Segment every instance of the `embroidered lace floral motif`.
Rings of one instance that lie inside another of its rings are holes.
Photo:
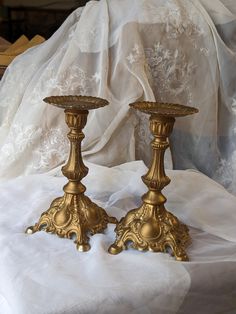
[[[49,170],[66,160],[68,156],[69,148],[69,142],[66,136],[65,131],[58,128],[48,130],[44,130],[41,128],[36,128],[35,126],[31,125],[24,127],[21,125],[14,125],[8,138],[8,142],[3,145],[0,152],[1,157],[0,162],[0,166],[3,167],[6,160],[8,164],[14,163],[24,151],[31,150],[34,157],[34,163],[33,170],[39,172],[44,172]],[[34,145],[40,143],[35,150],[33,149]],[[30,163],[29,165],[25,165],[29,168],[31,167]]]
[[[166,4],[158,7],[154,4],[150,2],[146,1],[143,4],[144,9],[149,11],[154,17],[161,25],[161,31],[165,33],[165,36],[169,39],[175,39],[183,35],[187,36],[194,47],[201,50],[196,44],[195,38],[204,35],[204,29],[200,25],[196,19],[196,11],[193,5],[187,1],[181,1],[184,3],[180,6],[178,1],[174,0],[170,1],[171,0],[164,2]]]
[[[171,50],[166,48],[159,42],[150,48],[145,48],[143,53],[140,47],[136,44],[127,58],[130,65],[133,66],[137,63],[142,63],[149,79],[150,84],[153,88],[157,100],[164,102],[168,101],[169,95],[175,96],[180,96],[187,101],[185,102],[191,105],[192,99],[192,95],[190,89],[192,78],[197,65],[187,59],[186,55],[179,49],[175,49]]]
[[[186,55],[179,49],[175,49],[171,50],[165,47],[158,41],[152,48],[145,48],[143,53],[141,48],[136,44],[127,57],[127,60],[130,66],[134,67],[142,64],[144,68],[150,84],[154,93],[155,97],[158,101],[165,102],[172,101],[179,97],[187,104],[191,105],[192,101],[192,96],[191,89],[194,72],[197,66],[194,63],[187,59]],[[148,127],[148,118],[145,114],[139,113],[138,114],[140,120],[136,132],[138,138],[137,145],[137,151],[143,155],[147,155],[145,162],[149,163],[149,158],[145,151],[148,151],[149,143],[151,139],[151,135]]]
[[[65,161],[68,157],[69,153],[69,142],[66,136],[65,131],[59,128],[55,128],[47,131],[43,136],[39,146],[34,153],[38,161],[34,167],[37,172],[42,172],[47,171],[61,163]]]
[[[46,73],[44,73],[45,80],[42,84],[45,86],[41,86],[41,90],[43,90],[45,95],[46,96],[54,94],[57,95],[74,95],[79,94],[86,95],[90,95],[93,91],[97,89],[96,86],[100,83],[101,77],[100,73],[95,73],[89,76],[88,73],[77,65],[73,65],[68,68],[57,74],[54,67],[50,67],[46,69]],[[35,96],[35,99],[42,99],[42,95],[38,95],[39,88],[37,84],[32,93],[32,95]]]
[[[1,157],[0,160],[0,164],[2,167],[7,160],[8,164],[12,163],[18,159],[18,158],[27,147],[31,147],[35,141],[36,143],[42,135],[43,132],[41,128],[36,128],[35,126],[31,125],[24,127],[21,125],[16,124],[12,126],[10,133],[8,137],[8,141],[2,146],[0,153]]]
[[[196,15],[195,10],[192,5],[185,1],[186,6],[179,6],[176,0],[171,1],[167,1],[164,6],[157,7],[151,2],[147,1],[143,3],[144,9],[153,12],[154,18],[158,17],[159,25],[162,34],[170,40],[164,41],[157,40],[155,44],[151,47],[144,47],[136,43],[126,57],[127,62],[134,72],[142,66],[145,72],[156,99],[162,102],[171,102],[181,100],[184,104],[192,105],[192,101],[193,79],[197,66],[187,54],[186,56],[186,50],[179,46],[180,41],[180,37],[187,39],[190,49],[196,53],[207,57],[209,53],[208,49],[198,44],[205,35],[204,27],[198,25],[195,20]],[[148,118],[145,114],[137,113],[139,121],[136,131],[137,143],[136,154],[138,158],[142,157],[147,164],[150,160],[149,143],[152,137],[148,127]],[[174,45],[168,44],[172,41],[176,41]]]

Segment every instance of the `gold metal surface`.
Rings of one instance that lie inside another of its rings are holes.
[[[117,223],[116,218],[108,216],[104,209],[92,202],[84,193],[86,189],[81,180],[88,174],[88,169],[83,163],[81,151],[81,143],[84,137],[82,130],[85,126],[87,121],[88,110],[98,108],[107,105],[107,101],[93,97],[79,96],[57,96],[44,99],[46,102],[65,109],[66,122],[70,130],[68,137],[71,145],[69,158],[67,164],[62,167],[62,172],[70,181],[63,187],[64,193],[63,197],[56,198],[52,203],[49,209],[41,215],[39,222],[26,230],[26,233],[31,234],[38,231],[43,230],[50,233],[54,233],[61,237],[73,239],[79,251],[88,251],[90,248],[88,234],[100,233],[106,228],[108,223]]]
[[[53,96],[45,98],[44,101],[49,104],[51,104],[57,107],[65,109],[90,110],[93,109],[97,109],[105,106],[109,104],[108,101],[100,98],[88,96],[72,95],[68,95],[70,96]]]
[[[148,192],[142,196],[142,203],[141,207],[129,211],[126,216],[121,219],[115,230],[116,234],[116,241],[109,247],[109,253],[113,254],[117,254],[128,247],[129,245],[136,249],[143,251],[166,252],[169,248],[177,260],[182,261],[188,261],[188,257],[185,250],[187,246],[191,241],[189,233],[188,227],[179,221],[178,218],[166,210],[164,205],[167,200],[161,192],[163,188],[169,184],[171,180],[166,176],[164,166],[164,157],[165,151],[169,146],[168,138],[172,132],[175,121],[175,116],[178,117],[198,112],[197,108],[186,107],[186,106],[146,102],[140,102],[129,105],[132,107],[142,111],[151,115],[150,120],[150,129],[154,137],[154,139],[151,144],[153,151],[152,163],[147,174],[141,178],[148,188]]]
[[[198,112],[198,109],[193,107],[185,106],[177,104],[166,103],[146,102],[136,102],[132,104],[130,104],[131,107],[141,111],[148,114],[152,115],[156,114],[157,115],[177,117],[181,117],[193,114]]]

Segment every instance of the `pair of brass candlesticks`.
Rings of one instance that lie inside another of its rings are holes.
[[[78,251],[88,251],[90,247],[88,234],[93,234],[101,232],[106,228],[108,223],[117,224],[115,231],[117,235],[115,243],[110,246],[109,253],[118,254],[131,243],[132,247],[139,250],[147,250],[157,252],[164,252],[170,248],[177,261],[187,261],[188,257],[185,250],[190,241],[188,227],[182,223],[172,214],[165,209],[166,199],[161,191],[164,187],[170,183],[170,179],[166,176],[164,166],[164,154],[169,145],[168,139],[173,129],[175,117],[180,117],[196,113],[198,110],[194,108],[180,105],[149,102],[137,102],[129,106],[150,115],[150,128],[154,138],[152,142],[153,156],[151,165],[147,174],[141,178],[148,188],[148,192],[142,196],[143,202],[142,206],[127,213],[126,217],[122,218],[119,223],[116,218],[108,216],[104,209],[92,202],[84,193],[86,189],[81,180],[88,174],[88,168],[84,165],[81,152],[81,143],[84,137],[82,130],[86,124],[89,110],[107,106],[108,102],[100,98],[85,96],[51,96],[43,101],[56,106],[65,109],[66,122],[70,130],[68,137],[71,145],[69,158],[67,163],[62,169],[62,173],[70,180],[64,187],[64,196],[55,199],[48,210],[41,215],[39,222],[25,231],[30,234],[42,230],[52,233],[65,238],[74,238]]]

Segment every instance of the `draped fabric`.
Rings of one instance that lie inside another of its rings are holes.
[[[45,174],[17,178],[0,184],[1,201],[0,206],[0,314],[7,314],[108,314],[112,313],[117,314],[198,314],[235,313],[236,305],[236,237],[235,228],[236,220],[235,209],[236,197],[230,194],[221,186],[206,176],[195,171],[171,170],[167,172],[172,181],[165,191],[168,201],[166,207],[189,226],[193,244],[186,249],[191,262],[177,262],[168,254],[147,252],[145,253],[130,249],[116,256],[107,253],[107,249],[114,240],[114,225],[110,225],[104,234],[96,234],[90,238],[91,250],[86,253],[77,252],[72,240],[58,238],[54,235],[40,232],[30,236],[23,233],[26,227],[32,224],[49,205],[54,198],[62,195],[62,186],[66,183],[66,178],[49,176]],[[148,170],[140,160],[111,168],[89,164],[90,171],[84,182],[88,188],[86,193],[110,214],[120,218],[130,209],[140,205],[140,196],[146,191],[146,187],[142,184],[141,177]]]
[[[178,103],[199,107],[200,113],[194,116],[178,119],[174,133],[171,139],[174,167],[178,169],[195,168],[222,183],[231,191],[235,191],[236,171],[235,110],[235,60],[235,37],[236,15],[234,1],[186,0],[102,0],[89,2],[84,8],[74,11],[55,34],[45,43],[24,53],[12,63],[0,84],[0,175],[2,179],[19,175],[50,171],[65,161],[68,153],[68,145],[63,112],[43,103],[42,98],[51,95],[78,94],[100,96],[109,100],[110,106],[90,113],[88,124],[85,130],[86,136],[83,146],[83,154],[87,160],[100,164],[111,166],[127,161],[142,158],[147,164],[150,160],[148,117],[129,110],[129,103],[141,99],[146,100]],[[171,154],[167,154],[167,166],[172,167]]]
[[[235,313],[236,285],[236,238],[235,227],[236,221],[235,196],[226,191],[217,181],[224,184],[229,191],[236,193],[236,126],[235,122],[236,106],[235,70],[236,60],[236,8],[233,0],[103,0],[89,2],[84,8],[74,11],[52,37],[41,45],[31,49],[15,59],[8,69],[0,83],[0,181],[0,223],[0,314],[61,314],[120,313],[147,314],[151,313],[184,314]],[[67,180],[60,176],[60,166],[67,159],[69,150],[63,111],[41,101],[45,96],[79,94],[103,97],[109,100],[110,106],[90,112],[83,142],[83,154],[90,171],[84,180],[88,195],[111,215],[120,218],[129,210],[140,205],[142,194],[147,190],[140,178],[148,170],[143,162],[133,160],[141,159],[148,163],[150,159],[148,117],[129,109],[128,104],[137,100],[157,101],[179,103],[199,108],[199,113],[193,116],[177,119],[174,131],[170,141],[172,154],[167,153],[166,165],[181,170],[169,170],[167,174],[173,180],[164,191],[168,199],[167,208],[189,226],[193,244],[187,249],[190,259],[189,263],[176,262],[169,254],[142,253],[134,250],[129,250],[116,256],[109,255],[106,250],[114,240],[113,226],[109,226],[105,233],[91,236],[91,250],[86,253],[76,252],[73,242],[42,232],[29,236],[23,231],[35,222],[55,197],[62,195],[62,187]]]

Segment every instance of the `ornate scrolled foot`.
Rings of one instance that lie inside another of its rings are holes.
[[[189,261],[189,259],[185,249],[190,243],[191,245],[191,239],[189,235],[189,231],[187,227],[184,224],[180,223],[178,224],[180,225],[176,225],[175,228],[170,231],[169,238],[168,246],[170,247],[172,251],[172,255],[174,256],[177,261]]]
[[[172,247],[170,244],[170,246],[172,250],[172,254],[178,262],[179,261],[183,261],[181,262],[189,261],[188,255],[187,254],[185,250],[183,244],[181,247],[180,245],[178,246]],[[189,241],[188,244],[190,243]]]
[[[29,234],[33,234],[39,231],[44,231],[44,230],[48,232],[50,232],[49,228],[48,227],[47,223],[44,222],[46,221],[41,221],[42,219],[43,216],[44,218],[45,213],[43,213],[38,223],[37,223],[33,226],[28,227],[25,231],[25,233],[31,235]]]
[[[89,251],[91,247],[90,246],[88,243],[81,244],[77,243],[76,246],[77,250],[80,252],[85,252]]]
[[[187,261],[188,257],[185,251],[185,247],[190,243],[190,238],[187,226],[183,224],[173,215],[164,209],[164,206],[160,213],[159,208],[160,207],[147,204],[144,204],[139,208],[132,210],[122,219],[115,229],[117,236],[116,241],[112,244],[108,250],[110,254],[118,254],[129,246],[140,251],[162,252],[166,252],[168,248],[172,250],[172,255],[179,261]]]
[[[107,227],[108,222],[115,221],[115,217],[109,217],[103,208],[92,202],[88,197],[83,194],[79,196],[65,193],[64,197],[60,197],[53,201],[49,209],[41,215],[38,223],[34,226],[27,229],[27,233],[30,234],[43,230],[49,233],[57,234],[59,237],[64,238],[73,239],[79,252],[87,252],[90,248],[88,235],[91,235],[103,232]]]
[[[111,224],[117,224],[118,222],[117,218],[108,216],[107,222]]]
[[[188,254],[184,254],[180,256],[177,256],[175,255],[176,260],[179,261],[185,262],[189,261],[189,259],[187,255]]]
[[[25,231],[26,234],[30,234],[29,235],[34,233],[38,231],[37,230],[34,226],[32,226],[28,227]]]
[[[113,244],[109,247],[108,251],[110,254],[115,255],[116,255],[122,252],[123,251],[123,247],[121,246],[116,245],[118,244]]]

